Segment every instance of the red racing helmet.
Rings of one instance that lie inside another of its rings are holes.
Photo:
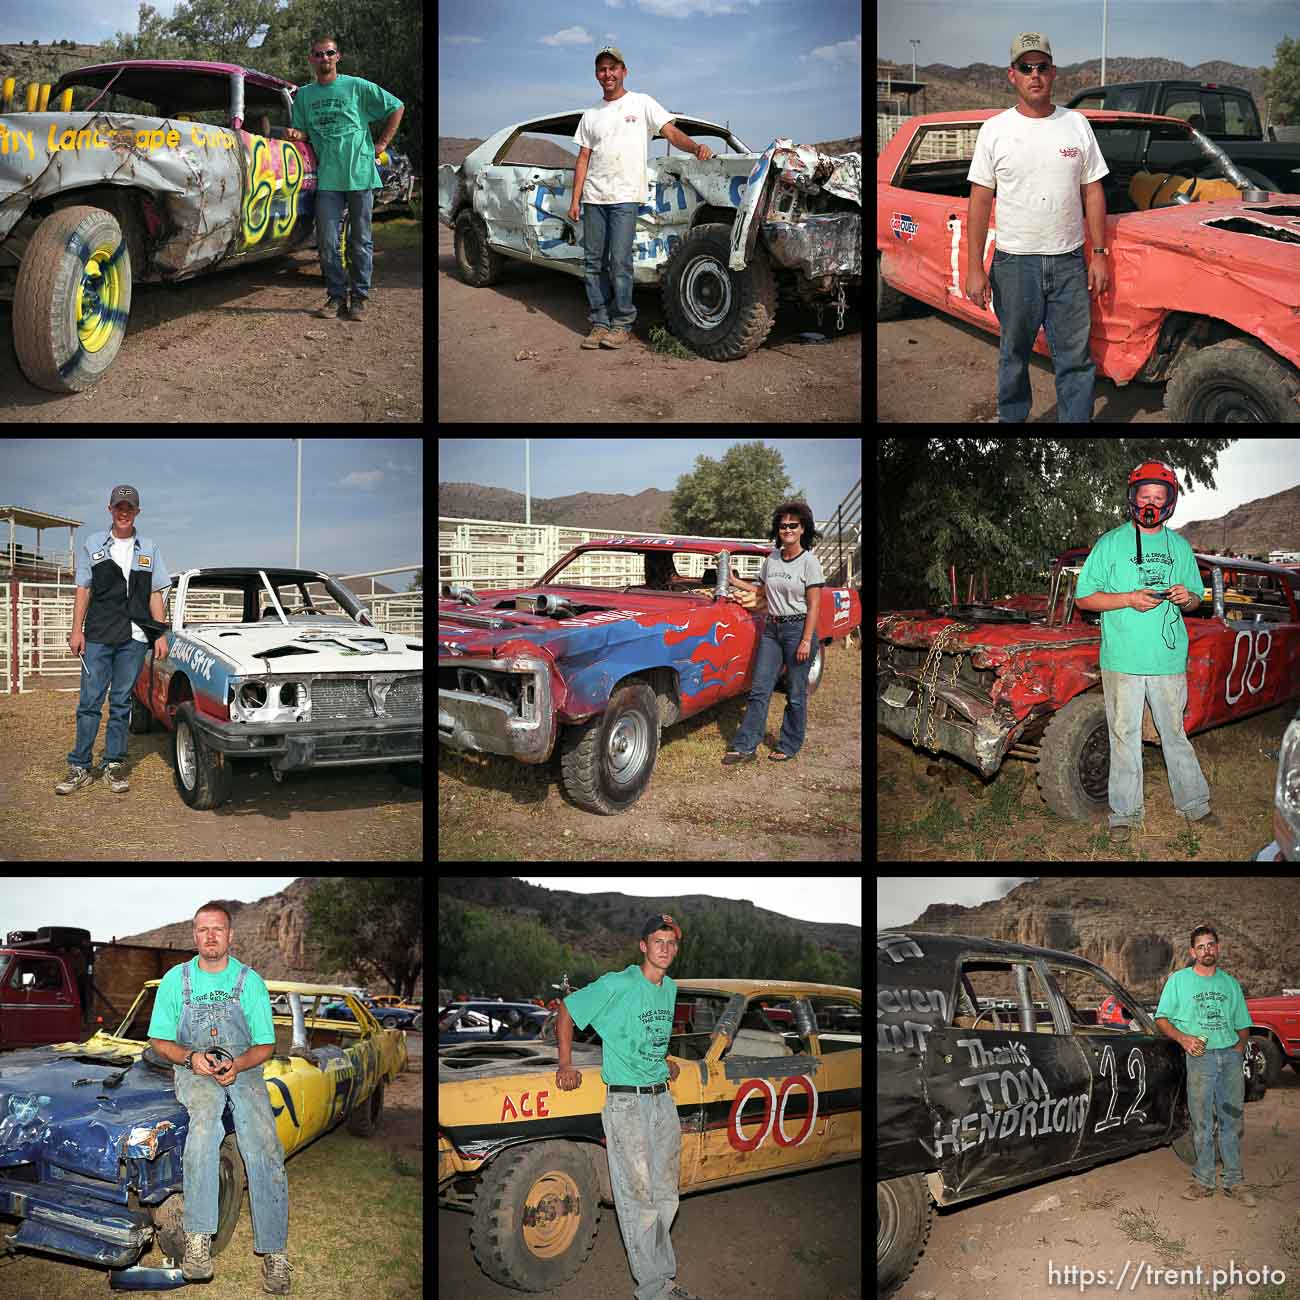
[[[1173,514],[1179,493],[1179,487],[1174,471],[1167,465],[1158,461],[1147,461],[1135,467],[1128,477],[1127,498],[1132,519],[1145,527],[1150,528],[1167,521]],[[1162,484],[1167,490],[1166,500],[1163,506],[1158,508],[1148,503],[1139,514],[1136,497],[1139,487],[1145,484]]]

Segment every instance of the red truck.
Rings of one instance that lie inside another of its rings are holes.
[[[35,931],[11,931],[0,951],[0,1051],[85,1039],[103,1022],[115,1026],[120,1023],[146,981],[160,978],[167,970],[195,955],[190,948],[176,949],[153,946],[92,942],[89,932],[80,928],[47,926]]]
[[[727,597],[738,558],[751,565],[770,554],[768,547],[703,539],[619,537],[585,543],[566,554],[534,586],[479,592],[447,583],[438,607],[439,743],[453,749],[506,755],[527,763],[545,763],[559,744],[565,788],[578,806],[607,815],[624,812],[648,787],[663,727],[748,691],[763,620]],[[823,586],[807,692],[815,693],[824,668],[824,647],[861,626],[861,601],[855,590]],[[620,574],[628,579],[613,586],[603,574]]]
[[[1266,1061],[1265,1078],[1269,1088],[1278,1085],[1283,1067],[1288,1064],[1300,1074],[1300,995],[1293,992],[1274,996],[1246,998],[1246,1006],[1252,1020],[1251,1041],[1259,1046]]]

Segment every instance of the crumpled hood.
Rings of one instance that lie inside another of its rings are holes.
[[[183,636],[253,670],[320,672],[423,670],[422,637],[383,632],[348,621],[307,625],[298,622],[286,628],[281,623],[268,621],[260,623],[207,623],[185,628]]]
[[[189,1116],[176,1098],[172,1071],[155,1069],[134,1053],[82,1044],[61,1049],[42,1047],[0,1055],[0,1168],[42,1161],[95,1178],[117,1182],[119,1161],[127,1157],[155,1158],[159,1150],[183,1145]]]
[[[532,1039],[452,1045],[438,1048],[438,1075],[440,1084],[504,1076],[553,1075],[558,1066],[558,1048],[556,1042],[543,1039]],[[598,1070],[603,1056],[602,1048],[575,1042],[572,1047],[572,1063],[576,1068]]]

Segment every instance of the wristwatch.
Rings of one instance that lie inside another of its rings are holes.
[[[1111,250],[1105,247],[1097,248],[1099,247],[1095,247],[1091,250],[1093,254],[1098,254],[1109,255]]]
[[[195,1051],[190,1051],[187,1055],[184,1062],[185,1068],[193,1071],[192,1061],[195,1054]]]

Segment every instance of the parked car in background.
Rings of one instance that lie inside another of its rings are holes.
[[[329,576],[314,570],[208,567],[177,574],[165,595],[166,655],[151,647],[134,687],[130,730],[142,734],[158,724],[171,732],[176,789],[187,806],[204,810],[218,807],[231,796],[233,759],[268,760],[277,783],[286,772],[316,767],[388,764],[403,785],[422,787],[422,637],[380,631],[356,596]],[[238,600],[238,618],[230,619],[225,606],[212,603],[218,592]],[[312,598],[311,587],[322,586],[328,599]]]
[[[986,606],[884,612],[877,616],[877,723],[906,743],[954,755],[991,778],[1013,749],[1036,763],[1039,792],[1057,815],[1070,820],[1101,820],[1108,812],[1109,742],[1100,667],[1100,615],[1076,608],[1075,589],[1083,553],[1074,564],[1056,561],[1050,595],[1016,595]],[[1264,711],[1300,696],[1300,576],[1291,568],[1236,558],[1195,553],[1204,586],[1202,606],[1186,614],[1169,606],[1169,616],[1186,620],[1188,644],[1186,733],[1192,734]],[[1144,710],[1143,739],[1153,742],[1159,738],[1148,708]]]
[[[815,147],[780,138],[755,153],[724,125],[678,114],[672,125],[709,147],[714,156],[706,161],[675,153],[648,157],[649,192],[637,215],[633,270],[634,286],[660,287],[665,317],[673,334],[700,355],[716,362],[741,358],[763,344],[775,320],[779,295],[833,309],[840,329],[848,303],[844,288],[861,283],[861,154],[825,155]],[[467,284],[482,288],[498,281],[504,259],[517,259],[580,277],[584,274],[584,226],[568,217],[575,175],[576,146],[572,143],[584,110],[576,109],[503,127],[469,153],[462,164],[439,166],[439,219],[455,232],[456,272]],[[532,137],[555,137],[551,146],[575,150],[573,163],[542,165],[518,159],[515,147]]]
[[[114,1270],[110,1280],[124,1289],[161,1289],[184,1285],[179,1264],[185,1250],[183,1223],[183,1159],[190,1115],[176,1097],[173,1065],[155,1054],[147,1034],[159,981],[147,982],[118,1028],[95,1033],[90,1039],[7,1053],[0,1058],[0,1213],[22,1220],[9,1244]],[[382,1117],[385,1089],[407,1066],[405,1034],[381,1028],[354,996],[338,986],[266,980],[269,993],[287,995],[290,1014],[274,1014],[275,1052],[262,1068],[279,1138],[287,1158],[346,1120],[350,1133],[370,1137]],[[247,1180],[229,1109],[222,1115],[226,1136],[220,1150],[218,1226],[210,1248],[214,1256],[228,1245],[239,1219]],[[342,998],[354,1011],[350,1023],[317,1018],[321,1002]],[[155,1240],[166,1259],[162,1268],[134,1266]]]
[[[235,64],[202,60],[130,59],[77,69],[64,74],[50,91],[50,105],[71,94],[84,108],[0,113],[0,133],[11,145],[0,151],[0,296],[13,299],[14,341],[21,369],[32,384],[57,393],[85,390],[103,377],[123,343],[135,282],[181,281],[202,273],[283,255],[313,244],[317,160],[309,141],[284,138],[297,87],[291,82]],[[375,209],[410,203],[415,178],[409,157],[392,152],[379,165],[383,189],[376,194]]]
[[[564,555],[534,586],[478,592],[447,583],[439,603],[439,744],[457,750],[505,755],[533,765],[547,761],[558,743],[566,792],[583,808],[608,815],[627,811],[647,789],[657,757],[661,728],[749,690],[762,624],[761,617],[727,598],[734,561],[742,557],[766,558],[768,547],[703,539],[617,537],[587,542]],[[823,673],[824,647],[861,626],[861,604],[856,590],[823,587],[807,693],[815,694]],[[636,563],[619,586],[590,582],[591,562],[627,562]]]
[[[1269,193],[1267,178],[1236,166],[1212,141],[1179,118],[1113,111],[1084,111],[1111,172],[1103,180],[1112,286],[1092,299],[1091,355],[1099,374],[1117,383],[1166,382],[1164,406],[1172,423],[1300,421],[1300,247],[1295,228],[1298,194]],[[918,300],[988,331],[1000,332],[992,306],[978,307],[967,298],[969,170],[979,126],[1002,110],[982,109],[908,117],[877,161],[877,315],[882,321],[902,315],[907,298]],[[1154,172],[1147,161],[1154,145],[1172,145],[1179,156],[1195,155],[1202,166],[1189,173]],[[991,264],[997,221],[996,199],[984,252],[985,269]],[[1047,355],[1046,336],[1041,329],[1034,350]]]
[[[469,1243],[482,1271],[497,1284],[531,1292],[550,1291],[581,1270],[594,1246],[603,1205],[613,1204],[601,1119],[606,1090],[600,1076],[602,1051],[595,1031],[576,1034],[570,1061],[583,1075],[578,1088],[563,1092],[555,1085],[558,1053],[553,1013],[538,1039],[440,1046],[438,1057],[438,1204],[473,1214]],[[786,981],[680,979],[668,1055],[681,1069],[669,1088],[681,1121],[680,1191],[685,1194],[861,1158],[861,989]],[[775,1295],[799,1293],[797,1252],[777,1252],[770,1266]]]

